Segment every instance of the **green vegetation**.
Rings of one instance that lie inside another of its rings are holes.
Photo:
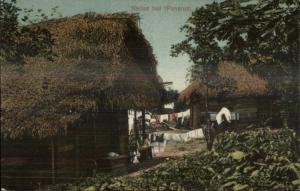
[[[179,92],[176,90],[169,88],[165,88],[165,89],[161,91],[161,103],[158,107],[151,110],[151,112],[161,114],[166,113],[179,112],[187,110],[189,107],[189,105],[185,103],[185,102],[178,99],[179,97]],[[169,103],[174,103],[174,109],[166,108],[164,108],[165,103],[166,104],[171,104]]]
[[[245,0],[225,0],[219,3],[215,2],[196,9],[181,30],[187,34],[187,39],[173,46],[172,52],[175,57],[181,53],[185,53],[189,55],[191,59],[195,64],[200,63],[207,58],[210,58],[210,62],[219,60],[216,53],[226,56],[226,59],[230,59],[251,65],[264,65],[262,64],[276,65],[282,70],[288,70],[293,73],[291,66],[296,66],[299,47],[298,38],[299,40],[299,1],[291,0],[267,0],[263,1]]]
[[[25,14],[21,19],[20,15],[21,9],[16,6],[16,0],[5,0],[0,2],[1,11],[0,18],[1,19],[0,26],[0,62],[19,63],[24,63],[24,57],[29,56],[31,57],[38,56],[44,57],[50,60],[52,60],[54,56],[52,48],[54,41],[50,33],[47,29],[38,26],[28,25],[22,25],[21,21],[24,23],[30,23],[32,24],[29,18],[30,13],[34,11],[32,9],[28,9],[23,10]],[[39,15],[36,15],[38,20],[47,19],[47,16],[41,12],[43,10],[38,10]]]
[[[296,139],[293,131],[288,129],[272,130],[267,128],[251,131],[226,133],[221,141],[213,151],[197,153],[187,156],[180,160],[174,160],[153,169],[151,169],[136,177],[114,178],[100,176],[83,180],[79,184],[58,186],[50,188],[53,190],[94,190],[117,191],[147,190],[180,191],[203,190],[238,191],[243,190],[264,191],[268,190],[277,191],[293,191],[300,187],[300,165],[296,150]]]

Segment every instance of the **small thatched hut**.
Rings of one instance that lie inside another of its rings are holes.
[[[41,58],[26,58],[26,64],[21,66],[1,63],[1,186],[22,186],[23,191],[28,185],[30,189],[38,183],[46,183],[50,180],[57,182],[61,180],[72,180],[81,176],[90,175],[97,168],[110,166],[111,161],[105,157],[108,152],[115,152],[121,155],[111,165],[122,168],[126,168],[128,161],[128,109],[141,110],[154,107],[159,104],[161,87],[156,70],[156,61],[149,43],[145,38],[138,26],[138,15],[118,14],[102,15],[90,13],[43,22],[34,25],[31,27],[43,27],[49,30],[55,41],[53,50],[57,57],[53,63]]]
[[[240,127],[244,127],[250,124],[260,122],[272,116],[272,104],[273,98],[268,93],[268,82],[258,76],[253,74],[244,67],[240,65],[228,62],[226,62],[219,64],[217,71],[213,76],[209,76],[209,81],[214,81],[214,83],[224,85],[220,87],[217,87],[212,85],[207,87],[205,83],[201,80],[194,81],[185,89],[180,94],[179,99],[190,103],[191,114],[190,125],[193,128],[199,128],[206,123],[205,118],[206,107],[205,105],[206,93],[208,93],[208,112],[217,113],[222,107],[226,107],[236,114],[235,118],[238,120],[232,122]],[[231,85],[226,84],[227,80]]]

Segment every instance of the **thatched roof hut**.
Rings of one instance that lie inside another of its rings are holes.
[[[93,13],[89,13],[53,20],[35,24],[31,27],[45,27],[50,31],[55,41],[54,52],[57,56],[54,63],[41,58],[26,58],[26,64],[22,66],[1,63],[1,136],[7,138],[15,138],[25,136],[30,136],[42,138],[65,133],[68,126],[79,122],[81,118],[97,110],[134,109],[141,109],[155,107],[160,101],[160,91],[161,87],[156,70],[157,63],[150,45],[138,27],[138,16],[126,14],[117,14],[101,15]]]
[[[210,75],[207,82],[200,80],[194,81],[184,90],[180,94],[179,99],[190,103],[190,109],[191,113],[190,124],[190,128],[199,128],[206,124],[206,103],[205,98],[208,89],[208,97],[207,108],[209,113],[212,113],[211,120],[214,120],[213,113],[218,113],[223,106],[229,108],[232,113],[232,117],[233,121],[232,126],[242,128],[254,123],[258,123],[262,122],[273,115],[273,97],[269,94],[268,85],[268,81],[252,73],[242,66],[234,63],[224,62],[218,65],[217,71],[214,75]]]
[[[268,94],[268,82],[265,80],[254,74],[253,74],[244,67],[240,65],[228,62],[224,62],[219,65],[217,70],[216,76],[210,76],[210,80],[219,81],[216,79],[222,79],[218,82],[222,84],[224,79],[230,80],[235,83],[233,83],[233,88],[229,88],[229,91],[227,87],[219,88],[214,88],[208,87],[208,98],[215,98],[219,96],[222,92],[226,92],[226,97],[236,98],[241,97],[248,97],[263,96]],[[195,80],[185,89],[180,93],[179,99],[183,101],[189,101],[192,96],[199,97],[206,95],[207,87],[205,83],[201,80]]]

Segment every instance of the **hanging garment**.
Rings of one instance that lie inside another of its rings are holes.
[[[222,115],[224,115],[226,119],[230,124],[231,120],[231,114],[229,110],[225,107],[223,107],[216,116],[216,120],[218,125],[220,125],[224,120],[223,118],[222,120]]]

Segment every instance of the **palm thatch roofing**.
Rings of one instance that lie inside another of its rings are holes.
[[[21,66],[1,62],[1,137],[6,138],[14,138],[29,136],[42,138],[64,134],[69,126],[80,121],[84,115],[85,116],[99,110],[141,109],[154,107],[160,103],[160,92],[163,87],[159,82],[159,78],[156,71],[156,60],[153,54],[152,48],[138,27],[137,21],[139,18],[135,15],[123,14],[115,14],[103,15],[92,13],[78,15],[34,24],[32,27],[44,27],[50,31],[55,41],[53,50],[57,57],[53,63],[42,58],[26,58],[26,64]]]
[[[218,65],[217,71],[215,75],[209,77],[209,80],[214,80],[220,83],[224,83],[224,79],[229,79],[228,80],[233,82],[233,87],[229,88],[225,86],[220,88],[213,88],[210,86],[208,86],[208,98],[216,98],[221,95],[227,97],[241,97],[260,96],[264,96],[268,95],[268,82],[265,80],[254,74],[253,74],[244,67],[240,65],[234,63],[228,62],[224,62]],[[207,87],[203,80],[194,80],[188,87],[181,92],[179,96],[179,100],[184,101],[190,101],[193,96],[197,97],[206,96]],[[221,80],[215,80],[221,78]]]

